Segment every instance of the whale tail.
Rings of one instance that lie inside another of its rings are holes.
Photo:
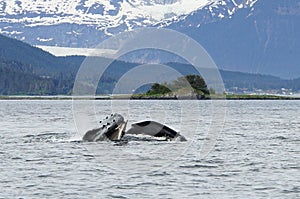
[[[186,139],[184,136],[180,135],[180,133],[169,127],[165,125],[155,121],[144,121],[140,122],[132,124],[132,127],[125,133],[128,134],[140,134],[149,135],[155,137],[164,137],[168,140],[173,140],[186,141]]]

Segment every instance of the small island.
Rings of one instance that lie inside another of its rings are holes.
[[[166,83],[166,82],[162,84],[156,83],[152,85],[150,89],[146,93],[134,94],[131,97],[131,99],[210,99],[210,93],[214,94],[214,93],[213,89],[208,89],[207,85],[202,77],[198,75],[189,75],[181,77],[180,77],[170,83]]]
[[[180,77],[171,83],[165,83],[161,84],[157,83],[153,84],[150,89],[146,93],[134,94],[131,97],[131,99],[141,99],[146,100],[157,99],[161,100],[184,99],[190,99],[205,100],[212,99],[219,100],[217,99],[238,100],[300,100],[300,97],[286,96],[262,94],[226,94],[228,93],[220,94],[216,94],[212,88],[208,89],[207,85],[202,77],[198,75],[186,75],[188,76]]]

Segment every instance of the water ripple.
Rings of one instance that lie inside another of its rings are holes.
[[[1,124],[0,145],[0,183],[1,191],[0,198],[202,198],[299,198],[300,191],[299,180],[299,149],[300,133],[299,102],[291,101],[228,101],[227,106],[228,113],[223,131],[219,138],[216,146],[206,158],[198,159],[203,142],[207,140],[205,134],[211,125],[209,111],[210,101],[200,101],[200,105],[203,110],[199,123],[199,139],[196,145],[180,148],[178,143],[168,142],[142,137],[127,137],[124,142],[109,143],[85,143],[76,137],[76,129],[72,115],[72,104],[68,101],[44,101],[0,101]],[[145,111],[150,103],[158,103],[168,111],[173,111],[178,104],[172,101],[158,101],[152,102],[134,101],[130,111]],[[110,111],[111,103],[106,101],[97,101],[94,106],[99,117]],[[176,112],[168,117],[178,129],[182,126],[182,132],[188,132],[195,129],[195,126],[188,123],[178,124],[174,121],[180,113]],[[167,165],[160,165],[160,160],[169,159],[170,152],[179,155]],[[194,120],[200,115],[194,115],[190,113],[185,120]],[[130,112],[132,121],[145,115],[136,115]],[[117,105],[116,110],[127,112],[126,107]],[[114,163],[120,170],[116,171],[109,167],[110,163]],[[95,151],[107,155],[100,158],[98,154],[88,148],[92,146]],[[128,162],[133,164],[132,170],[128,170]],[[122,151],[126,156],[115,156]],[[147,172],[138,169],[145,166]],[[154,151],[163,146],[163,150]],[[155,172],[150,172],[155,168],[159,169]],[[152,157],[157,154],[161,156]]]

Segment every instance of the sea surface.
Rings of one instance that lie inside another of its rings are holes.
[[[300,198],[300,101],[227,101],[223,100],[209,101],[147,101],[105,100],[93,101],[89,111],[84,104],[81,109],[70,100],[0,100],[0,198],[191,198]],[[177,130],[189,140],[187,142],[165,141],[144,136],[126,136],[122,142],[109,142],[89,143],[80,141],[85,130],[98,127],[98,122],[112,112],[120,112],[128,121],[127,129],[134,122],[149,119],[159,121]]]

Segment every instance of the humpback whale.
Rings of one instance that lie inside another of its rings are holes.
[[[138,134],[147,135],[155,137],[162,137],[167,140],[171,140],[186,141],[186,138],[178,132],[171,128],[165,125],[155,121],[146,120],[141,122],[133,123],[130,128],[126,133],[126,128],[127,122],[121,114],[115,113],[107,116],[104,120],[100,121],[101,127],[87,131],[83,137],[83,141],[93,142],[109,140],[114,141],[118,141],[123,138],[125,134],[137,135]]]
[[[106,117],[104,120],[100,121],[101,127],[87,131],[83,137],[83,141],[87,141],[91,142],[100,141],[110,140],[115,141],[119,140],[124,136],[127,123],[122,115],[116,113],[115,114],[111,114],[111,115]]]

